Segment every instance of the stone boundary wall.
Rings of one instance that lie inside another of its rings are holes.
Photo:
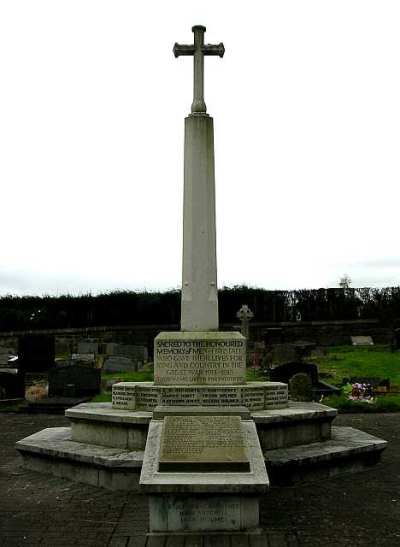
[[[350,336],[371,336],[376,344],[390,344],[392,336],[392,327],[383,324],[377,319],[345,321],[282,322],[278,323],[268,322],[250,322],[250,341],[262,341],[266,338],[268,329],[281,329],[282,343],[303,340],[311,341],[323,346],[351,344]],[[54,334],[56,341],[56,352],[58,346],[63,347],[75,346],[81,338],[93,338],[101,342],[121,341],[128,343],[146,345],[149,351],[149,359],[152,359],[154,338],[162,331],[175,331],[179,329],[178,324],[160,325],[152,325],[116,326],[104,326],[75,329],[46,329],[23,331],[0,332],[0,345],[13,348],[17,351],[19,337],[28,334]],[[221,325],[219,330],[240,330],[239,322]]]

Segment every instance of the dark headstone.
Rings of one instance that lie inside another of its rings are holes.
[[[289,384],[289,392],[290,398],[294,401],[311,401],[313,398],[312,382],[310,376],[305,373],[297,373],[290,379]]]
[[[43,371],[47,370],[54,365],[55,359],[55,345],[54,336],[42,335],[26,335],[19,338],[18,347],[19,366],[25,371],[33,372],[36,371]]]
[[[100,370],[85,366],[73,365],[68,365],[54,368],[49,371],[49,397],[59,396],[60,397],[82,397],[95,395],[100,392],[101,378],[101,374]]]
[[[400,350],[400,328],[396,328],[395,330],[394,328],[393,335],[391,345],[392,351],[396,351]]]
[[[25,394],[25,388],[24,377],[22,373],[15,369],[0,368],[0,399],[24,398]]]
[[[290,380],[294,375],[302,373],[307,374],[310,378],[312,385],[316,385],[318,382],[318,369],[316,365],[311,363],[307,363],[300,361],[295,361],[290,363],[286,363],[275,368],[270,371],[270,381],[276,381],[285,383],[289,383]]]

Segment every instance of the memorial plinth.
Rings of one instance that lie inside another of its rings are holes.
[[[246,339],[239,332],[162,332],[155,338],[154,349],[154,385],[228,385],[245,384],[246,360]]]
[[[246,452],[240,424],[241,416],[194,416],[190,415],[184,416],[165,416],[162,433],[159,466],[159,471],[175,471],[202,472],[207,471],[211,472],[220,471],[232,472],[237,471],[250,471],[249,462]]]
[[[173,425],[174,430],[181,424],[184,431],[180,436],[187,436],[178,443],[173,443],[171,451],[166,453],[166,446],[163,439],[168,432],[168,416],[161,420],[152,420],[149,429],[140,480],[141,491],[149,495],[149,524],[151,533],[168,533],[224,531],[248,532],[255,531],[259,524],[259,497],[268,490],[269,482],[263,456],[254,422],[250,420],[241,420],[241,416],[208,416],[208,426],[206,416],[201,417],[203,424],[203,442],[196,443],[184,427],[200,417],[191,415],[190,409],[186,416],[176,416]],[[210,465],[204,470],[201,464],[205,461],[209,464],[215,463],[206,453],[207,449],[212,450],[218,444],[221,451],[220,456],[225,462],[225,468],[210,470]],[[171,452],[174,459],[173,469],[164,466],[166,457]],[[186,468],[183,460],[188,452],[193,463],[191,469]],[[231,446],[231,469],[227,461]],[[234,463],[243,465],[242,469],[235,467]]]
[[[154,355],[154,382],[122,382],[113,385],[113,408],[119,409],[151,411],[158,405],[171,406],[213,406],[217,407],[244,406],[251,411],[286,407],[288,403],[288,389],[286,384],[278,382],[246,382],[246,340],[242,334],[237,332],[162,332],[155,338]]]

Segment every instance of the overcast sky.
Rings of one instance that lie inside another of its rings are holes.
[[[400,3],[396,0],[191,1],[73,0],[3,0],[0,4],[0,295],[102,292],[117,289],[167,289],[181,286],[183,159],[183,120],[190,110],[192,95],[192,57],[173,58],[173,42],[191,43],[194,23],[207,26],[206,43],[225,42],[225,58],[209,57],[205,59],[205,100],[215,125],[218,274],[218,286],[241,284],[272,289],[334,287],[346,272],[356,286],[400,285],[399,221],[400,185]]]

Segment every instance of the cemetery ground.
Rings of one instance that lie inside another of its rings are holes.
[[[389,444],[382,458],[382,463],[363,472],[287,487],[274,487],[263,497],[261,505],[261,524],[264,532],[262,536],[246,541],[237,537],[223,539],[219,536],[176,538],[155,537],[146,543],[146,532],[148,525],[147,496],[124,492],[113,492],[22,469],[14,446],[16,441],[44,428],[67,425],[67,420],[59,415],[12,413],[0,413],[0,545],[7,547],[40,545],[45,546],[61,546],[162,547],[237,547],[283,547],[400,546],[400,414],[354,414],[340,415],[337,419],[338,425],[355,427],[388,440]]]
[[[400,352],[392,352],[389,346],[376,345],[369,347],[339,346],[328,348],[326,356],[319,356],[315,358],[307,358],[306,360],[317,365],[321,377],[332,385],[341,386],[344,378],[360,377],[388,379],[391,385],[390,392],[376,398],[374,404],[349,401],[347,397],[334,395],[324,399],[323,403],[334,407],[343,412],[400,412]],[[103,386],[112,380],[131,381],[153,381],[151,369],[138,372],[102,373]],[[251,368],[247,368],[247,381],[265,381],[266,377],[261,371]],[[111,390],[103,389],[102,393],[95,397],[92,401],[99,402],[111,401]]]

